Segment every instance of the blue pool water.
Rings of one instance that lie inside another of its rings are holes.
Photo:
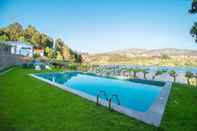
[[[133,109],[138,111],[143,112],[147,111],[159,95],[162,87],[148,84],[137,83],[129,81],[120,80],[102,77],[97,76],[78,72],[67,72],[65,73],[59,73],[41,74],[37,74],[37,76],[41,77],[59,84],[64,85],[65,88],[69,87],[73,89],[78,90],[92,96],[96,97],[98,93],[100,90],[104,90],[109,98],[111,95],[116,94],[118,95],[120,101],[120,105],[124,107]],[[101,95],[101,99],[105,99],[105,97]],[[115,98],[113,102],[114,103],[116,103]]]

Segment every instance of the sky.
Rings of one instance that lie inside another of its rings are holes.
[[[18,22],[24,26],[33,25],[41,32],[46,33],[55,39],[58,38],[62,38],[68,46],[75,50],[83,52],[96,53],[105,52],[115,50],[131,48],[145,48],[149,49],[166,48],[196,49],[197,49],[197,45],[189,33],[191,28],[197,17],[197,16],[189,14],[188,11],[191,5],[191,0],[0,0],[0,27],[4,27],[14,22]]]

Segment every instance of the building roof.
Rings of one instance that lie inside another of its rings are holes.
[[[34,50],[44,50],[44,48],[40,48],[42,47],[38,48],[34,48]]]
[[[33,45],[31,45],[31,44],[27,42],[13,41],[8,41],[4,43],[12,46],[20,46],[31,47],[32,49]]]

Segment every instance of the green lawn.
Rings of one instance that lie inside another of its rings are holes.
[[[116,112],[111,112],[107,110],[107,108],[100,106],[96,106],[96,104],[80,97],[76,96],[47,84],[31,77],[26,74],[31,73],[35,72],[35,71],[28,69],[15,68],[15,69],[0,77],[0,130],[5,131],[197,131],[197,88],[189,88],[184,85],[174,84],[172,90],[170,98],[168,102],[165,114],[160,128],[154,127]]]

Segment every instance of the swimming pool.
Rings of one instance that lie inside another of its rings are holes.
[[[129,80],[121,80],[117,79],[98,76],[94,74],[90,74],[81,72],[63,72],[61,73],[57,73],[39,74],[31,75],[33,76],[49,83],[60,87],[68,91],[93,101],[98,102],[103,105],[105,106],[109,106],[109,102],[111,99],[111,105],[113,109],[138,119],[144,119],[143,115],[148,113],[149,111],[149,115],[153,113],[150,113],[150,112],[154,104],[157,103],[159,98],[161,98],[161,94],[162,91],[165,86],[158,86],[157,84],[146,84]],[[154,122],[147,122],[155,125]],[[163,95],[162,99],[164,99]],[[156,107],[158,108],[158,104]]]

